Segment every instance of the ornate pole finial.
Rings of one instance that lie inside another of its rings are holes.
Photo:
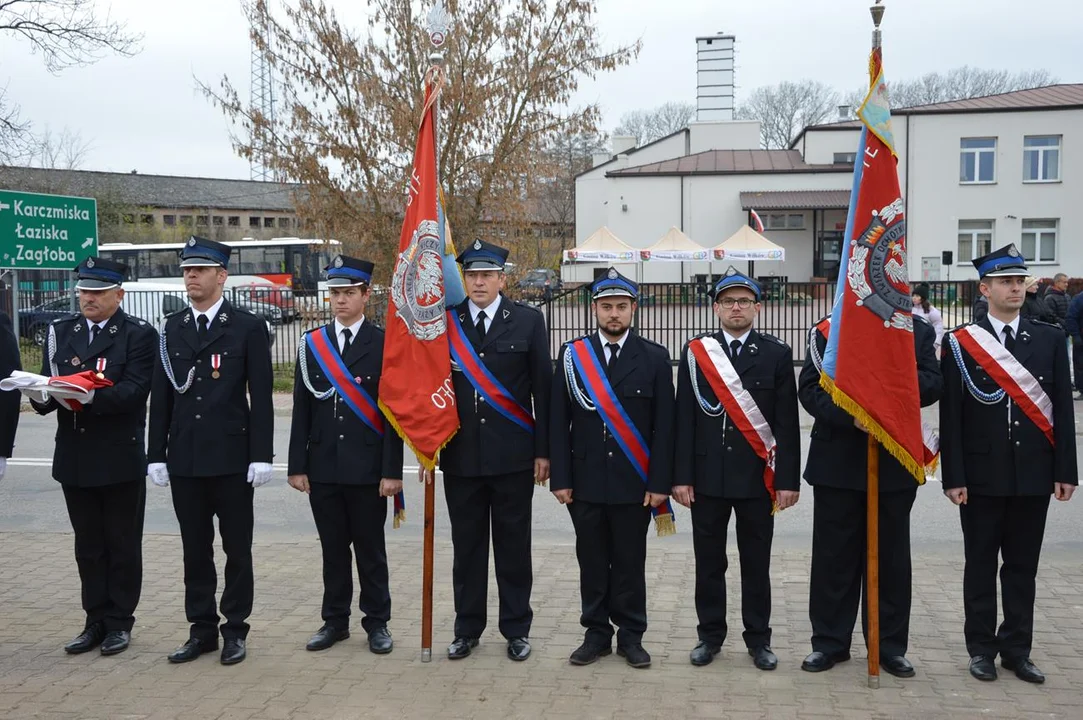
[[[881,47],[881,32],[880,28],[886,8],[881,4],[882,0],[875,0],[875,4],[869,8],[874,23],[873,40],[872,39],[874,49]]]
[[[429,12],[425,24],[429,34],[429,39],[433,47],[433,51],[430,55],[430,60],[435,64],[442,64],[444,56],[442,48],[447,38],[452,19],[444,4],[443,0],[437,0]]]

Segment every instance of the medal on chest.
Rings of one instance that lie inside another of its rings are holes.
[[[96,377],[99,379],[105,379],[105,371],[107,364],[107,359],[103,357],[99,357],[96,362],[96,371],[97,369]]]
[[[221,354],[212,354],[211,358],[211,362],[212,370],[211,377],[214,379],[219,379],[221,376],[220,372],[221,362]]]

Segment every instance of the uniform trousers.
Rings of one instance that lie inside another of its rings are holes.
[[[1011,661],[1029,658],[1032,644],[1036,577],[1050,499],[1050,495],[1032,496],[985,496],[969,493],[967,503],[959,506],[964,541],[965,563],[963,585],[965,621],[963,631],[969,655],[1001,656]],[[997,630],[997,609],[996,580],[1000,555],[1003,559],[1000,575],[1004,620]]]
[[[1077,342],[1073,337],[1072,344],[1072,352],[1071,352],[1075,390],[1083,394],[1083,342]]]
[[[244,474],[205,477],[171,477],[172,501],[181,531],[183,550],[186,617],[191,624],[190,637],[208,642],[217,641],[219,617],[215,601],[217,574],[214,558],[214,518],[218,517],[218,526],[226,561],[224,573],[225,585],[221,598],[220,608],[226,622],[221,626],[222,638],[246,639],[249,628],[247,620],[251,612],[254,590],[252,552],[253,526],[253,488]]]
[[[454,631],[456,637],[479,637],[486,628],[490,525],[499,599],[499,631],[506,639],[529,636],[533,613],[529,603],[532,586],[531,533],[532,503],[534,490],[533,469],[512,474],[470,477],[445,474],[444,488],[453,539],[453,585],[456,616]]]
[[[741,573],[741,604],[745,645],[750,649],[771,643],[770,617],[771,610],[770,563],[774,521],[771,498],[727,499],[697,494],[691,510],[696,572],[695,602],[699,621],[697,629],[699,640],[720,647],[726,639],[728,630],[726,619],[727,597],[725,576],[728,567],[727,534],[731,511],[736,515],[736,531]]]
[[[621,647],[639,644],[647,627],[645,567],[646,553],[646,538],[651,519],[651,509],[638,504],[600,504],[574,499],[567,505],[576,533],[576,552],[579,565],[582,612],[581,625],[586,629],[585,640],[598,645],[609,646],[614,633],[611,622],[617,625],[617,644]]]
[[[134,623],[134,613],[140,597],[142,576],[142,544],[146,491],[145,479],[135,481],[92,487],[62,486],[75,541],[75,556],[81,583],[82,606],[86,614],[85,628],[101,623],[107,631],[131,631]]]
[[[387,625],[390,618],[391,604],[384,526],[386,522],[388,499],[379,495],[379,484],[353,485],[317,482],[310,482],[309,500],[321,542],[324,590],[321,613],[325,623],[339,630],[348,630],[353,596],[353,577],[352,560],[356,559],[360,589],[359,608],[364,615],[362,625],[367,633]],[[351,544],[356,558],[351,557]]]
[[[849,652],[860,598],[863,630],[867,639],[867,612],[865,592],[866,562],[866,492],[816,485],[814,489],[814,520],[809,612],[813,632],[811,649],[831,655]],[[880,653],[882,657],[904,656],[907,652],[912,586],[912,574],[910,548],[910,512],[917,493],[916,483],[914,489],[883,493],[879,497],[879,595]]]

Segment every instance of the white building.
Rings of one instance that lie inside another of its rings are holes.
[[[1083,201],[1083,84],[1063,85],[893,111],[900,184],[906,205],[911,280],[966,279],[977,277],[969,260],[1014,241],[1038,275],[1083,275],[1083,220],[1074,205]],[[604,224],[633,248],[649,247],[674,225],[705,247],[715,246],[748,221],[748,211],[755,209],[764,221],[768,238],[787,249],[785,263],[755,263],[754,275],[799,281],[836,277],[860,125],[853,120],[806,128],[785,151],[758,150],[759,128],[755,122],[695,122],[682,131],[640,148],[617,145],[613,155],[576,179],[576,238],[579,243]],[[640,269],[642,281],[674,282],[724,270],[728,262],[679,264],[647,263]],[[567,281],[590,281],[597,265],[564,266]]]

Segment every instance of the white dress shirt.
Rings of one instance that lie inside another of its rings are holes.
[[[1012,330],[1012,334],[1014,338],[1018,338],[1018,329],[1020,317],[1017,315],[1011,323],[1005,323],[989,314],[987,317],[992,327],[999,342],[1004,343],[1004,327],[1010,326]]]
[[[615,342],[605,336],[599,330],[598,336],[603,348],[603,354],[607,363],[611,360],[611,349],[606,345]],[[615,341],[618,346],[618,354],[623,351],[623,346],[630,334],[630,330],[626,330],[623,336],[619,340]]]
[[[731,354],[731,358],[736,356],[743,348],[751,332],[751,328],[739,337],[732,336],[731,334],[724,330],[722,331],[726,342],[726,346],[724,349]],[[732,352],[732,341],[737,340],[740,344],[736,353]]]
[[[200,315],[206,315],[208,320],[207,326],[210,327],[217,315],[224,301],[224,295],[218,299],[218,301],[210,308],[204,312],[200,312],[193,306],[191,306],[193,317],[197,324],[198,329],[198,320]]]
[[[342,325],[337,318],[334,321],[335,330],[337,342],[340,353],[345,350],[345,338],[343,334],[344,330],[349,330],[350,334],[351,342],[357,338],[358,332],[364,321],[364,315],[358,321],[349,326]]]
[[[486,318],[484,326],[486,333],[491,327],[492,321],[495,317],[502,299],[499,293],[496,298],[488,307],[484,308],[486,314]],[[484,309],[479,307],[471,300],[468,300],[468,307],[471,317],[472,324],[476,326],[479,313]]]

